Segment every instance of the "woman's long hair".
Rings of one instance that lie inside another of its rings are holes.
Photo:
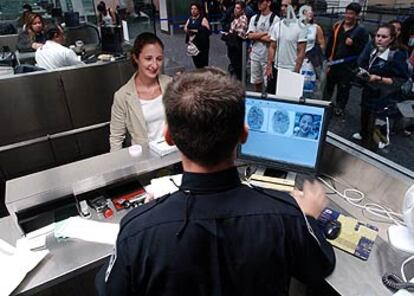
[[[396,42],[399,49],[403,49],[408,51],[408,46],[404,44],[403,40],[402,39],[402,31],[401,31],[399,36],[396,35]],[[399,24],[402,30],[402,27],[403,29],[402,22],[398,20],[393,20],[387,23],[391,25],[394,27],[394,31],[395,29],[394,23],[395,24]]]
[[[33,37],[37,34],[32,30],[32,26],[36,18],[39,18],[42,24],[43,30],[44,28],[44,21],[40,14],[34,13],[32,13],[28,15],[26,19],[25,30],[28,33],[31,38],[35,38]]]

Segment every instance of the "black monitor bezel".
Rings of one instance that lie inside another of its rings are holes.
[[[324,119],[321,127],[322,131],[319,139],[320,143],[317,154],[316,163],[315,167],[310,167],[288,163],[279,162],[272,160],[268,160],[248,155],[242,154],[241,151],[242,144],[238,144],[237,155],[237,159],[242,162],[262,166],[269,168],[282,170],[286,171],[290,171],[312,175],[317,175],[319,170],[320,160],[321,159],[328,126],[331,115],[331,102],[319,100],[300,98],[302,99],[297,99],[285,97],[278,97],[274,95],[263,94],[255,92],[246,92],[245,99],[250,98],[261,100],[266,100],[294,104],[298,104],[317,107],[325,109],[324,112]]]

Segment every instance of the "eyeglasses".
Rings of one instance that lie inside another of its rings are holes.
[[[390,37],[390,36],[378,34],[376,34],[377,39],[378,38],[382,38],[385,39]]]

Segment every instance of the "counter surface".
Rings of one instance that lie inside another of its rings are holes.
[[[170,165],[179,161],[179,154],[175,153],[162,158],[149,151],[145,151],[138,159],[130,156],[127,148],[115,153],[102,155],[96,157],[13,180],[7,183],[8,201],[17,204],[14,209],[24,206],[27,200],[18,198],[28,194],[37,195],[41,198],[46,194],[50,197],[58,193],[76,191],[80,193],[104,185],[115,176],[121,178],[133,174],[138,175]],[[381,276],[388,271],[399,274],[401,264],[409,255],[396,251],[387,243],[386,230],[389,224],[371,221],[364,216],[361,210],[354,208],[348,204],[337,195],[330,194],[331,206],[346,214],[348,213],[360,220],[369,222],[374,225],[378,226],[381,230],[368,261],[364,261],[335,248],[337,263],[334,273],[326,279],[331,286],[341,294],[346,295],[389,295],[393,294],[381,283]],[[28,275],[15,292],[15,294],[37,292],[98,266],[112,252],[112,246],[71,239],[59,242],[50,234],[47,239],[47,247],[50,251],[49,255]],[[13,244],[20,235],[12,216],[0,220],[0,237]],[[106,221],[115,223],[119,222],[123,215],[117,215]],[[65,180],[64,184],[56,185],[59,180]]]

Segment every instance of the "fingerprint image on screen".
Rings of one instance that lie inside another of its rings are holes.
[[[275,133],[286,134],[286,133],[289,129],[290,123],[289,115],[287,111],[282,109],[278,110],[277,110],[273,113],[272,120],[272,128]]]
[[[263,109],[256,106],[252,106],[249,111],[247,116],[247,120],[249,128],[251,129],[255,129],[257,130],[262,128],[264,121],[264,113]]]

